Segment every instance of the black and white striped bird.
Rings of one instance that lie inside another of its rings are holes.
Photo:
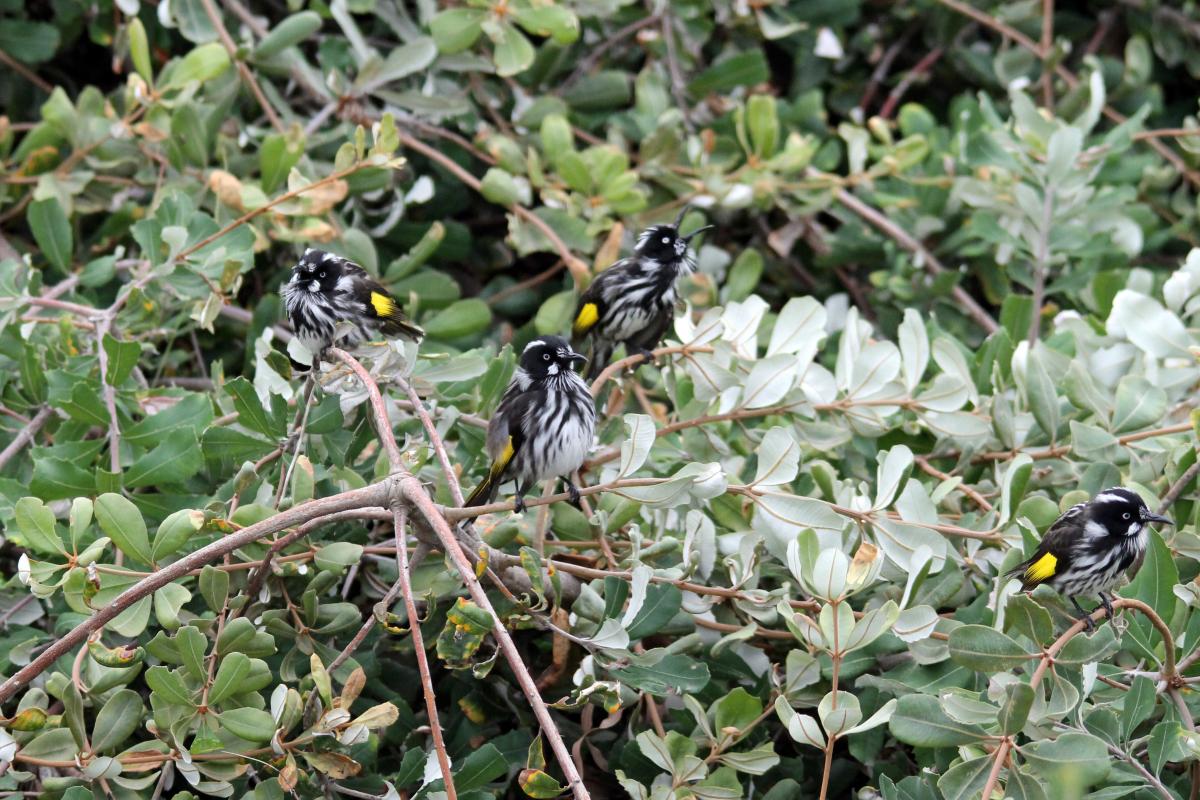
[[[633,255],[618,261],[600,273],[580,298],[572,330],[574,339],[577,343],[590,336],[592,340],[591,362],[588,377],[593,380],[607,365],[616,346],[623,343],[630,355],[640,354],[648,361],[652,360],[651,350],[657,346],[673,321],[676,302],[676,278],[694,271],[695,265],[688,252],[692,237],[714,226],[704,226],[686,236],[679,235],[679,227],[687,210],[686,206],[673,224],[661,224],[650,227],[640,235]]]
[[[525,347],[512,380],[488,426],[486,448],[491,463],[488,474],[465,502],[467,507],[487,504],[494,499],[501,484],[511,480],[516,484],[515,510],[521,512],[525,510],[524,497],[536,482],[555,477],[562,477],[573,503],[578,503],[580,494],[569,478],[582,464],[593,441],[596,413],[593,399],[586,384],[573,367],[586,362],[586,358],[573,350],[566,340],[557,336],[543,336],[533,340]]]
[[[1149,523],[1175,524],[1168,518],[1151,512],[1138,493],[1122,487],[1113,487],[1100,492],[1090,501],[1074,505],[1055,521],[1046,532],[1033,555],[1008,573],[1005,577],[1019,577],[1024,591],[1045,583],[1068,598],[1086,622],[1089,630],[1095,628],[1088,613],[1078,604],[1077,595],[1097,595],[1111,620],[1113,613],[1111,591],[1119,584],[1123,573],[1132,566],[1134,573],[1140,568],[1147,548]]]
[[[281,292],[287,316],[300,342],[317,358],[327,347],[336,344],[352,348],[378,334],[388,337],[397,337],[419,342],[424,336],[422,329],[407,320],[396,301],[386,289],[357,264],[334,254],[308,247],[293,269],[290,280],[283,285]],[[350,323],[339,332],[338,323]]]

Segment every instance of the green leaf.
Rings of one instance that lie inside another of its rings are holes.
[[[96,517],[102,530],[125,555],[147,565],[153,564],[153,560],[146,526],[141,514],[133,503],[121,495],[110,493],[99,495],[95,504]]]
[[[20,538],[10,536],[16,543],[36,552],[51,554],[66,554],[60,533],[58,533],[54,514],[40,499],[33,497],[22,497],[14,506],[15,521],[20,534]]]
[[[123,744],[141,725],[144,707],[141,695],[129,689],[121,689],[112,695],[104,704],[96,718],[91,739],[92,751],[96,753],[102,753]]]
[[[57,199],[51,197],[31,202],[26,212],[26,218],[35,239],[42,253],[51,264],[64,273],[70,270],[73,258],[73,232],[69,219]]]
[[[122,432],[124,440],[139,447],[151,448],[156,445],[172,431],[182,428],[191,429],[198,437],[213,419],[210,400],[204,394],[194,393],[185,396],[177,402],[155,414],[146,417]]]
[[[145,672],[145,679],[147,684],[153,692],[170,704],[186,706],[190,707],[194,705],[192,694],[187,688],[182,679],[177,673],[163,666],[152,666]]]
[[[951,632],[948,643],[951,657],[955,662],[973,670],[990,674],[1022,666],[1035,656],[1010,637],[992,628],[981,625],[964,625]]]
[[[645,600],[632,621],[627,625],[626,630],[631,640],[635,640],[655,634],[662,629],[665,624],[679,612],[682,602],[682,591],[676,586],[669,584],[651,584],[647,587]]]
[[[208,647],[208,640],[200,630],[193,625],[182,627],[176,632],[174,639],[177,650],[184,667],[195,681],[203,681],[207,676],[207,670],[205,659]]]
[[[185,542],[203,527],[205,520],[204,512],[192,509],[183,509],[168,516],[159,526],[154,535],[152,545],[152,557],[156,562],[167,556],[175,555]]]
[[[472,751],[464,760],[454,775],[455,788],[461,793],[473,791],[507,774],[508,762],[503,753],[493,744],[487,743]]]
[[[980,756],[951,766],[937,779],[937,786],[944,800],[974,800],[984,788],[993,760],[991,756]]]
[[[314,558],[314,564],[318,569],[331,571],[339,573],[361,561],[364,546],[349,542],[333,542],[318,549]]]
[[[0,18],[0,50],[26,64],[38,64],[50,60],[58,50],[60,39],[59,30],[55,25],[47,22],[36,22],[24,19]],[[22,6],[18,4],[12,7],[18,11]]]
[[[978,742],[987,735],[982,727],[954,721],[943,711],[936,697],[922,694],[913,694],[898,698],[897,705],[889,722],[889,730],[897,739],[908,744],[921,747],[954,747]]]
[[[273,415],[263,406],[253,385],[242,376],[226,382],[225,387],[233,399],[234,408],[239,413],[238,424],[269,437],[282,437],[286,432],[286,419]]]
[[[244,691],[240,686],[250,671],[250,659],[241,652],[232,652],[222,658],[209,693],[209,703],[216,704],[234,694]]]
[[[227,731],[240,738],[252,742],[266,742],[270,740],[275,731],[274,720],[266,711],[245,707],[225,711],[214,715],[221,724]]]
[[[262,190],[269,194],[274,193],[284,182],[291,169],[295,166],[304,152],[305,138],[302,132],[298,131],[294,134],[271,134],[265,137],[259,151],[259,166],[262,178]]]
[[[1140,724],[1150,717],[1153,712],[1157,695],[1153,681],[1145,676],[1136,676],[1131,684],[1130,691],[1126,693],[1122,699],[1121,728],[1123,738],[1130,739]]]
[[[57,761],[73,761],[80,750],[69,730],[65,728],[58,728],[42,732],[31,741],[20,749],[22,755],[28,758],[41,759]]]
[[[439,51],[446,54],[458,53],[471,47],[478,39],[482,32],[482,22],[486,13],[484,9],[472,8],[452,8],[440,12],[430,22],[430,31]]]
[[[1027,594],[1010,595],[1005,613],[1005,631],[1026,636],[1039,646],[1048,645],[1054,634],[1053,624],[1049,612],[1035,601]]]
[[[164,88],[176,88],[184,86],[193,81],[204,83],[221,75],[230,65],[229,55],[222,45],[216,42],[198,45],[178,62],[172,65],[169,72],[169,78]]]
[[[705,70],[687,85],[688,94],[695,98],[701,98],[710,94],[721,94],[741,86],[750,86],[769,81],[770,73],[764,52],[758,47],[721,60]]]
[[[228,572],[218,569],[210,564],[203,567],[199,578],[199,586],[201,594],[211,610],[221,614],[227,601],[230,580]]]
[[[1163,419],[1167,409],[1168,399],[1166,392],[1140,376],[1125,376],[1118,382],[1112,419],[1112,430],[1117,433],[1122,433],[1141,429],[1156,424]]]
[[[1103,782],[1111,770],[1112,760],[1103,741],[1093,735],[1076,732],[1066,732],[1056,738],[1033,742],[1021,747],[1026,762],[1047,785],[1055,787],[1062,792],[1061,796],[1071,796],[1080,790]]]
[[[118,386],[125,381],[136,367],[141,354],[141,345],[136,342],[121,342],[111,335],[106,333],[103,340],[103,344],[108,360],[108,367],[105,378],[106,383],[111,386]]]
[[[254,437],[228,427],[211,427],[204,431],[202,442],[202,448],[206,458],[222,461],[239,462],[245,460],[258,459],[273,451],[277,447],[274,443]]]
[[[535,5],[528,7],[517,6],[514,16],[518,24],[527,31],[535,36],[551,38],[558,45],[567,45],[573,43],[579,38],[580,28],[579,22],[574,12],[561,5]]]
[[[712,710],[714,714],[714,729],[719,732],[728,727],[736,728],[740,731],[762,714],[763,710],[762,701],[757,697],[748,693],[745,689],[738,687],[713,703]]]
[[[769,158],[775,153],[780,129],[775,98],[770,95],[752,95],[746,102],[746,123],[754,153],[759,158]]]
[[[1029,684],[1021,682],[1009,683],[1005,688],[1006,699],[999,713],[1000,730],[1001,734],[1011,736],[1016,735],[1024,726],[1027,719],[1035,697],[1035,692]]]
[[[58,458],[41,458],[34,460],[34,468],[29,487],[30,492],[46,501],[66,499],[93,494],[96,489],[96,477],[94,473],[79,466],[71,461]]]
[[[253,57],[257,60],[267,60],[286,49],[307,39],[322,27],[322,18],[314,11],[306,10],[290,15],[274,25],[253,51]]]
[[[428,337],[442,341],[452,341],[481,333],[487,329],[492,320],[491,310],[485,301],[479,298],[469,298],[454,302],[451,306],[439,312],[432,318],[425,322],[423,326]]]
[[[181,482],[193,476],[203,468],[204,462],[199,443],[192,431],[184,429],[171,433],[164,441],[125,470],[124,483],[127,488],[167,485]]]
[[[630,664],[620,668],[609,669],[613,676],[632,688],[642,690],[658,696],[664,696],[672,692],[679,694],[700,692],[708,683],[710,679],[708,667],[703,663],[684,655],[674,654],[666,656],[652,666],[645,666]]]
[[[147,83],[152,84],[154,79],[146,31],[139,17],[135,17],[130,20],[127,28],[130,44],[130,55],[135,69]]]
[[[510,77],[524,71],[532,65],[535,54],[534,48],[525,35],[511,23],[503,22],[493,27],[489,27],[487,31],[494,44],[493,57],[495,62],[497,74],[503,77]]]
[[[1075,636],[1065,645],[1056,658],[1056,663],[1079,665],[1103,661],[1120,650],[1120,646],[1110,626],[1104,625],[1092,634]]]
[[[544,771],[533,769],[523,769],[519,777],[519,783],[526,796],[532,798],[555,798],[560,796],[566,789]]]
[[[531,198],[528,187],[522,187],[510,173],[499,167],[491,167],[485,174],[481,184],[480,193],[490,202],[506,207],[518,204],[530,202]]]
[[[1188,757],[1189,752],[1187,747],[1184,743],[1185,732],[1179,722],[1174,720],[1168,720],[1156,724],[1151,732],[1148,745],[1149,765],[1152,772],[1156,776],[1160,774],[1164,765],[1168,763],[1182,761]]]

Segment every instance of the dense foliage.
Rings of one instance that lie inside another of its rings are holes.
[[[0,671],[0,789],[54,797],[498,797],[771,798],[1196,798],[1200,574],[1196,391],[1200,382],[1200,248],[1195,236],[1200,165],[1194,86],[1200,74],[1200,8],[1168,2],[658,2],[617,0],[291,1],[190,0],[0,3],[0,507]],[[713,222],[658,363],[608,371],[593,386],[601,416],[582,512],[563,502],[492,506],[471,526],[457,502],[486,470],[482,433],[526,340],[568,330],[578,290],[631,246],[637,230],[688,207],[686,226]],[[1086,635],[1063,598],[1044,588],[1025,596],[1002,578],[1064,508],[1116,483],[1131,487],[1178,523],[1157,534],[1113,621]],[[382,279],[429,335],[421,347],[382,342],[324,364],[313,384],[292,370],[277,288],[302,248],[315,243],[351,258]]]

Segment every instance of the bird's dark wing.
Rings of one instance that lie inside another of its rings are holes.
[[[608,307],[606,296],[613,285],[618,284],[631,265],[627,258],[617,262],[599,274],[580,297],[572,327],[573,337],[577,340],[587,335],[604,315]]]
[[[1078,504],[1067,511],[1054,522],[1046,532],[1033,555],[1006,574],[1019,577],[1024,589],[1028,590],[1048,581],[1069,569],[1071,561],[1072,543],[1082,534],[1081,527],[1084,523],[1084,504]]]
[[[424,331],[409,321],[402,311],[399,304],[387,290],[357,265],[348,263],[343,271],[354,279],[349,293],[352,299],[363,307],[366,313],[375,317],[380,322],[380,329],[385,336],[403,336],[419,342],[424,337]]]
[[[491,461],[488,474],[474,490],[464,503],[466,507],[482,505],[491,501],[504,478],[505,472],[523,445],[525,438],[521,422],[528,410],[532,395],[528,392],[522,392],[516,384],[512,384],[506,392],[489,425],[487,436],[487,451]]]

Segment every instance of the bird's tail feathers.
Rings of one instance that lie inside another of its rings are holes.
[[[593,339],[594,344],[591,351],[586,378],[588,382],[594,381],[605,368],[609,366],[613,349],[613,345],[602,342],[598,339]]]
[[[384,334],[388,336],[397,336],[409,339],[419,343],[424,337],[425,333],[423,329],[403,319],[398,319],[393,317],[388,319],[384,324],[383,329]]]
[[[491,502],[494,497],[499,486],[499,483],[494,472],[490,472],[475,488],[470,495],[464,502],[464,507],[473,507],[485,505]]]

